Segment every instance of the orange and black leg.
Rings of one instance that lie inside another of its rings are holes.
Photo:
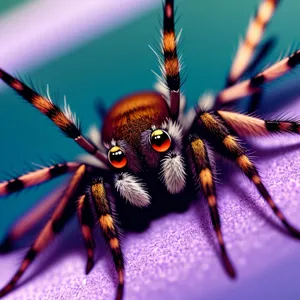
[[[190,148],[192,156],[194,169],[194,174],[197,181],[197,185],[200,185],[202,191],[208,203],[212,222],[217,238],[220,247],[222,259],[226,271],[231,278],[235,278],[236,274],[233,266],[228,256],[221,229],[221,222],[219,213],[217,205],[217,200],[215,183],[212,169],[206,146],[204,141],[197,136],[191,134],[190,139]]]
[[[243,97],[252,95],[255,93],[260,91],[265,83],[270,82],[282,76],[293,69],[300,64],[300,50],[296,50],[298,51],[274,64],[262,72],[251,78],[251,79],[240,82],[223,90],[217,94],[216,99],[216,106],[219,107],[230,102],[237,100]]]
[[[63,110],[59,108],[56,104],[54,104],[50,98],[39,94],[34,90],[16,78],[12,76],[6,72],[2,69],[0,69],[0,79],[3,81],[14,90],[22,97],[28,102],[36,108],[54,122],[57,127],[68,137],[72,139],[81,147],[86,151],[91,154],[98,158],[104,165],[104,167],[110,167],[105,153],[102,153],[97,147],[97,146],[88,139],[82,135],[79,124],[77,123],[75,115],[72,114],[68,105],[65,102],[65,106]]]
[[[28,173],[16,178],[0,183],[0,197],[16,192],[20,192],[24,189],[41,184],[59,176],[76,171],[80,164],[75,162],[67,162],[69,163],[58,164],[31,172]],[[46,199],[14,225],[0,246],[0,252],[4,252],[9,251],[13,242],[14,241],[21,237],[38,223],[43,217],[53,206],[59,198],[58,191],[56,192]]]
[[[177,40],[175,32],[174,11],[174,0],[166,0],[164,7],[163,30],[163,45],[164,63],[165,77],[166,83],[170,92],[170,106],[171,116],[174,121],[178,118],[180,105],[180,62],[177,53]]]
[[[120,300],[123,298],[124,290],[124,261],[123,254],[121,249],[119,232],[114,217],[110,201],[110,195],[108,195],[107,190],[104,184],[103,179],[100,178],[93,181],[91,188],[90,194],[96,211],[100,226],[102,230],[105,239],[110,249],[113,259],[118,276],[118,284],[116,296],[116,300]]]
[[[226,87],[229,87],[235,84],[248,73],[252,77],[253,73],[252,72],[267,55],[274,46],[275,42],[274,38],[269,39],[258,49],[261,43],[265,30],[275,11],[280,1],[278,0],[263,0],[260,4],[255,15],[250,22],[247,31],[245,38],[240,45],[238,49],[227,78]],[[254,93],[250,100],[248,111],[252,112],[256,110],[262,97],[262,90]]]
[[[12,179],[8,181],[2,182],[0,184],[0,197],[16,192],[18,192],[24,189],[41,184],[59,176],[67,173],[74,172],[78,168],[80,164],[75,162],[67,162],[69,163],[58,164],[48,167],[31,172],[23,175],[17,178]]]
[[[40,233],[23,260],[19,269],[8,283],[7,285],[3,287],[0,291],[0,297],[3,297],[13,289],[23,274],[30,265],[41,251],[45,249],[48,244],[53,240],[56,235],[60,233],[66,223],[73,214],[73,201],[85,173],[86,166],[81,165],[77,170],[71,180],[59,204],[52,215],[50,219]]]
[[[6,253],[12,249],[13,243],[24,236],[38,224],[42,221],[45,216],[50,212],[59,201],[62,196],[66,186],[62,186],[52,192],[35,207],[14,224],[12,228],[11,228],[3,241],[0,245],[0,253]]]
[[[206,112],[200,112],[199,110],[198,115],[200,122],[204,126],[211,136],[217,139],[219,143],[219,147],[221,147],[224,149],[223,153],[230,159],[236,162],[242,171],[256,187],[258,191],[265,200],[272,210],[277,217],[291,234],[296,237],[300,239],[300,231],[290,224],[278,207],[264,185],[257,169],[249,157],[247,156],[246,151],[241,145],[237,138],[231,135],[227,127],[222,122],[218,117],[213,114]]]
[[[81,230],[84,240],[87,251],[87,256],[86,275],[90,272],[94,265],[94,251],[95,245],[92,234],[93,222],[93,216],[90,209],[89,204],[89,202],[86,195],[82,195],[78,200],[77,207],[77,213],[79,221],[81,226]]]
[[[234,112],[219,110],[217,113],[229,127],[233,129],[239,136],[244,137],[258,136],[257,137],[273,135],[275,133],[279,134],[286,133],[296,134],[300,134],[300,122],[293,120],[266,120],[256,117],[254,117]]]
[[[250,66],[257,48],[262,40],[266,27],[273,15],[279,3],[279,0],[263,0],[260,5],[254,17],[249,24],[246,35],[244,41],[240,45],[232,64],[227,80],[227,87],[231,86],[238,82],[244,75],[248,68]],[[261,60],[270,47],[270,43],[266,43],[259,55]]]

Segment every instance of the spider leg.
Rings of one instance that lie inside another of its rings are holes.
[[[115,266],[118,276],[118,284],[116,296],[116,300],[120,300],[123,298],[124,288],[124,261],[123,254],[121,249],[119,232],[114,217],[108,193],[102,178],[99,178],[92,183],[90,192],[92,201],[94,204],[95,209],[99,220],[99,224],[102,230],[104,237],[110,248]]]
[[[99,150],[90,140],[83,136],[79,127],[76,123],[75,115],[74,117],[66,103],[63,111],[56,105],[52,103],[51,99],[44,96],[42,96],[19,80],[15,78],[6,72],[2,69],[0,69],[0,77],[4,82],[18,93],[22,97],[50,119],[54,122],[57,127],[68,137],[72,139],[81,147],[86,151],[91,154],[98,158],[104,165],[104,167],[108,167],[109,165],[106,155]]]
[[[262,182],[261,178],[255,166],[248,156],[247,157],[246,151],[239,143],[237,138],[231,135],[228,129],[217,117],[210,113],[206,112],[198,112],[199,118],[204,126],[208,131],[212,135],[216,138],[220,144],[220,147],[224,148],[226,156],[237,163],[237,164],[243,172],[256,187],[258,191],[265,200],[272,210],[277,217],[291,234],[296,237],[300,239],[300,231],[291,225],[275,203],[271,196]]]
[[[58,164],[31,172],[14,179],[0,183],[0,197],[6,195],[23,190],[23,189],[41,184],[54,178],[61,175],[77,170],[80,164],[75,162],[67,162],[69,163]]]
[[[58,233],[60,233],[66,223],[72,215],[73,210],[71,210],[72,206],[72,200],[75,196],[79,185],[85,173],[86,165],[81,165],[77,170],[73,176],[59,204],[52,215],[50,219],[44,227],[31,247],[27,253],[18,270],[9,282],[0,291],[0,297],[3,297],[12,290],[23,274],[36,257],[50,242]]]
[[[275,133],[289,133],[300,134],[300,123],[292,120],[264,120],[260,118],[250,116],[234,112],[218,110],[217,113],[226,123],[229,127],[233,129],[238,135],[243,137],[258,136],[268,136]]]
[[[220,216],[218,211],[217,202],[216,190],[213,173],[210,162],[206,146],[204,141],[197,136],[190,136],[190,147],[192,155],[194,168],[195,178],[197,178],[197,185],[201,184],[200,185],[204,194],[204,195],[207,200],[209,207],[212,222],[220,247],[223,263],[226,270],[228,274],[231,278],[235,278],[236,274],[233,266],[228,256],[221,229],[221,225]]]
[[[163,42],[164,66],[165,76],[166,82],[170,92],[170,112],[173,120],[176,120],[178,118],[180,107],[180,62],[177,53],[177,40],[175,32],[174,15],[174,0],[166,0],[164,7],[163,30]]]
[[[0,253],[4,253],[10,250],[13,242],[25,235],[29,231],[42,220],[45,215],[51,210],[61,197],[65,189],[64,185],[52,192],[35,207],[25,215],[12,227],[4,240],[0,245]]]
[[[93,217],[90,210],[88,200],[86,196],[87,195],[83,195],[78,199],[77,212],[78,217],[81,227],[81,229],[87,251],[87,256],[86,275],[90,272],[94,265],[94,248],[95,246],[92,234],[92,223]]]
[[[216,97],[216,105],[217,107],[239,99],[243,97],[248,96],[260,91],[264,83],[272,81],[282,76],[297,66],[300,62],[300,50],[296,50],[298,51],[274,64],[260,73],[250,79],[240,82],[219,92]]]
[[[227,79],[227,87],[234,85],[245,73],[253,58],[256,49],[260,42],[262,38],[266,27],[275,11],[276,8],[279,3],[279,0],[263,0],[260,5],[254,17],[250,22],[247,31],[245,39],[240,45],[233,62]]]

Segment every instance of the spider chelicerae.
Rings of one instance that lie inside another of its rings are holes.
[[[185,98],[180,92],[182,80],[180,76],[181,62],[177,52],[180,35],[176,36],[174,26],[174,1],[166,0],[163,6],[163,24],[161,49],[153,50],[158,59],[162,74],[159,78],[158,91],[136,93],[125,97],[117,102],[106,115],[101,134],[95,133],[88,138],[83,135],[77,122],[68,105],[61,109],[53,103],[48,93],[44,96],[0,68],[0,78],[26,100],[55,123],[67,137],[72,139],[90,155],[85,161],[62,163],[28,173],[0,184],[0,195],[6,195],[44,182],[69,172],[74,173],[68,185],[53,197],[52,204],[59,198],[58,204],[50,218],[27,253],[19,268],[11,280],[0,291],[1,298],[12,290],[25,271],[37,256],[62,229],[72,215],[72,208],[75,201],[88,256],[86,268],[88,274],[94,264],[94,247],[92,233],[92,210],[94,210],[105,238],[110,249],[118,276],[116,299],[123,299],[125,278],[123,257],[118,226],[118,211],[114,212],[114,196],[125,200],[131,205],[146,209],[151,203],[151,195],[148,191],[147,172],[159,175],[163,187],[171,194],[181,193],[185,189],[189,174],[193,175],[195,188],[202,191],[209,207],[212,222],[219,245],[223,264],[229,276],[235,278],[235,270],[226,250],[226,246],[223,239],[217,203],[213,162],[213,154],[218,153],[230,160],[234,161],[254,185],[281,222],[292,235],[299,238],[300,232],[290,224],[273,200],[263,183],[259,173],[238,138],[253,136],[265,136],[275,133],[300,133],[300,124],[291,120],[265,120],[231,111],[226,108],[228,104],[242,97],[252,95],[254,104],[260,98],[262,85],[281,76],[295,67],[300,63],[300,49],[257,75],[251,76],[252,72],[272,48],[273,42],[271,38],[262,44],[263,33],[278,4],[278,0],[265,0],[261,2],[254,18],[250,23],[245,39],[239,48],[229,73],[225,88],[215,96],[205,96],[206,110],[201,102],[185,114]],[[30,216],[30,222],[26,226],[33,226],[40,217],[43,210],[40,205]],[[17,237],[18,223],[8,235],[2,246],[7,246]],[[242,81],[248,75],[251,79]]]

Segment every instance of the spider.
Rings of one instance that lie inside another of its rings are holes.
[[[178,194],[184,191],[189,173],[193,175],[195,188],[202,191],[209,207],[212,222],[217,238],[224,267],[230,277],[235,279],[236,273],[227,251],[223,238],[217,203],[213,154],[218,153],[235,163],[254,185],[278,218],[293,237],[300,238],[300,231],[290,224],[278,207],[264,185],[257,169],[239,140],[243,137],[254,136],[265,136],[275,133],[300,133],[300,123],[290,120],[266,120],[234,112],[226,108],[228,104],[243,97],[259,94],[264,83],[274,80],[300,64],[300,50],[285,58],[247,80],[242,80],[265,57],[272,45],[272,41],[268,41],[258,50],[264,31],[279,2],[275,0],[263,0],[249,26],[245,39],[239,48],[226,81],[226,87],[215,96],[206,98],[209,107],[204,110],[201,102],[185,114],[185,99],[180,90],[183,81],[180,75],[181,69],[181,61],[177,54],[178,44],[181,35],[175,35],[174,16],[174,0],[166,0],[163,5],[163,22],[161,54],[154,50],[159,62],[161,71],[159,91],[139,92],[127,96],[118,101],[106,114],[101,132],[101,136],[97,133],[88,138],[83,135],[75,117],[66,103],[63,109],[53,103],[48,93],[44,96],[0,68],[0,78],[27,101],[50,119],[68,137],[72,139],[90,155],[86,161],[61,163],[31,172],[5,182],[0,183],[0,195],[7,195],[44,182],[69,172],[73,174],[68,185],[51,199],[51,205],[59,198],[59,202],[50,218],[32,245],[14,276],[0,291],[1,298],[12,290],[23,274],[37,256],[63,228],[70,217],[73,204],[77,202],[77,212],[87,252],[86,275],[90,272],[94,264],[94,247],[92,233],[92,210],[95,211],[99,224],[112,255],[118,279],[116,299],[123,300],[125,277],[123,256],[118,225],[118,214],[114,210],[115,197],[119,197],[131,205],[146,209],[151,203],[151,196],[148,190],[147,173],[152,172],[158,175],[164,188],[171,194]],[[43,210],[39,205],[30,216],[30,222],[25,226],[30,227],[41,217]],[[16,237],[21,225],[17,224],[8,235],[3,245],[9,245]],[[96,164],[92,163],[91,157],[97,160]]]

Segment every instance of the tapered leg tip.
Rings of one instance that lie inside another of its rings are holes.
[[[0,298],[2,298],[6,296],[10,291],[12,289],[9,288],[8,290],[7,285],[6,287],[0,290]]]
[[[291,229],[291,233],[295,238],[300,239],[300,231],[294,228],[293,229],[292,231]]]
[[[288,221],[284,220],[283,223],[291,235],[293,237],[297,239],[300,239],[300,231],[296,228],[288,223]]]
[[[94,261],[92,260],[88,260],[86,267],[86,272],[85,270],[86,275],[88,275],[92,269],[94,265]]]
[[[236,272],[235,271],[232,267],[232,265],[230,269],[227,268],[227,272],[230,278],[234,280],[237,278]]]
[[[231,279],[236,279],[237,275],[236,276],[236,272],[233,266],[233,265],[230,260],[225,251],[224,253],[223,251],[222,255],[224,266],[226,271],[228,275]]]

